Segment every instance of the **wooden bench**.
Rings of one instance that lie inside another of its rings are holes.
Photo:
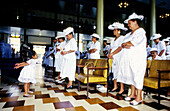
[[[76,74],[76,78],[78,81],[78,91],[80,91],[80,82],[85,83],[83,84],[87,84],[87,97],[88,99],[89,85],[89,84],[93,83],[97,84],[99,83],[103,84],[107,84],[108,71],[109,73],[108,69],[107,64],[108,66],[107,61],[107,59],[89,59],[85,61],[88,62],[86,61],[91,62],[96,62],[96,63],[95,67],[87,67],[87,75],[83,73],[84,72],[80,69],[83,69],[85,65],[86,64],[84,64],[80,62],[80,64],[77,64],[78,72]],[[94,75],[89,75],[89,70],[95,70],[93,74]],[[107,96],[108,94],[108,87],[107,89]]]
[[[147,88],[147,87],[158,90],[158,103],[160,106],[160,92],[162,88],[165,88],[170,87],[170,60],[152,60],[150,68],[148,75],[144,78],[144,82],[143,86]]]

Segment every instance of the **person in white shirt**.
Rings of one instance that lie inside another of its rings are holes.
[[[98,41],[100,37],[99,36],[99,35],[95,33],[91,35],[92,37],[92,43],[89,49],[90,56],[89,54],[90,57],[88,58],[93,59],[100,59],[100,54],[101,46],[99,41]]]
[[[160,34],[154,34],[153,36],[152,34],[151,41],[152,39],[154,41],[154,45],[153,43],[152,48],[157,48],[158,50],[158,56],[163,57],[161,58],[165,60],[166,58],[165,54],[166,48],[166,46],[164,42],[159,40],[160,36],[161,37],[163,36]]]
[[[64,78],[62,81],[60,75],[61,70],[62,66],[61,68],[62,65],[61,65],[63,61],[63,56],[61,54],[62,49],[63,50],[66,43],[65,40],[65,35],[59,35],[61,36],[57,36],[56,39],[58,40],[59,44],[56,48],[55,59],[55,64],[54,62],[55,70],[58,74],[57,78],[56,76],[55,79],[59,79],[55,81],[57,82],[61,80],[61,82],[65,81],[64,80]]]
[[[107,39],[103,39],[103,44],[104,48],[103,49],[104,56],[107,56],[109,54],[110,46],[111,45],[107,45]]]
[[[146,42],[146,46],[147,56],[148,58],[151,54],[150,53],[151,47],[150,47],[148,42]]]
[[[113,30],[113,34],[117,37],[115,39],[111,41],[110,48],[111,46],[110,50],[110,54],[109,52],[108,59],[110,56],[112,60],[113,58],[112,67],[111,67],[114,77],[114,88],[110,91],[112,92],[116,91],[118,87],[117,84],[117,75],[119,68],[118,70],[119,59],[120,53],[117,53],[115,56],[117,57],[112,58],[111,53],[115,51],[118,47],[120,47],[123,42],[125,38],[125,37],[121,35],[121,32],[122,30],[127,31],[128,29],[124,27],[124,24],[118,22],[114,22],[111,26],[110,24],[108,28],[109,30]],[[121,81],[120,84],[120,90],[117,94],[117,96],[121,96],[123,94],[124,90],[124,85]]]
[[[77,45],[76,41],[73,36],[74,32],[74,29],[71,27],[69,27],[63,30],[63,31],[65,34],[67,38],[67,41],[64,47],[63,51],[61,51],[61,55],[63,55],[63,59],[61,71],[60,76],[61,78],[65,78],[68,77],[69,81],[66,87],[67,89],[71,89],[72,88],[72,84],[74,80],[75,82],[76,65],[76,56],[75,52],[77,49]]]
[[[159,55],[158,57],[158,52],[157,48],[151,48],[150,53],[151,53],[151,57],[147,58],[152,61],[153,60],[162,60],[162,59]]]

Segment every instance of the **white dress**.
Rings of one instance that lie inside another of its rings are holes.
[[[20,82],[27,83],[31,82],[32,83],[36,83],[35,77],[35,73],[36,61],[37,63],[36,59],[31,59],[27,61],[26,62],[30,65],[24,66],[25,67],[21,70],[20,75],[18,79]]]
[[[61,44],[60,42],[60,45],[56,47],[59,49],[61,50],[59,51],[58,50],[56,54],[55,55],[55,66],[54,64],[55,68],[56,73],[57,72],[61,72],[61,65],[63,61],[63,55],[62,57],[61,52],[62,48],[63,50],[66,43],[64,40]]]
[[[124,48],[120,53],[120,61],[118,65],[119,66],[118,71],[117,81],[120,82],[127,84],[133,85],[138,89],[142,89],[143,87],[143,83],[146,67],[147,54],[146,51],[146,38],[145,33],[146,33],[144,29],[142,28],[138,28],[131,36],[130,33],[128,33],[125,38],[124,43],[130,41],[135,46],[131,46],[130,49],[128,49]]]
[[[61,78],[63,78],[68,77],[70,81],[75,81],[76,64],[76,56],[75,52],[72,52],[64,55],[63,56],[63,61],[62,65],[61,74],[60,73]],[[67,42],[65,46],[64,51],[74,50],[75,51],[77,50],[77,44],[75,39],[73,38],[71,39]]]
[[[163,54],[161,55],[162,59],[166,60],[164,59],[166,59],[165,53],[166,51],[166,47],[165,42],[161,41],[160,40],[158,44],[156,44],[154,43],[152,47],[153,48],[157,48],[158,50],[158,56],[162,50],[165,50]]]
[[[118,68],[117,63],[118,65],[120,53],[116,53],[118,54],[115,54],[113,59],[112,66],[112,71],[114,75],[114,79],[117,79]],[[116,39],[117,40],[112,40],[110,45],[111,49],[111,53],[115,51],[118,47],[120,47],[123,42],[123,41],[125,37],[123,36],[121,36]]]
[[[92,59],[100,59],[100,53],[101,47],[100,42],[96,41],[96,43],[92,42],[91,46],[90,46],[89,50],[94,49],[98,49],[94,52],[96,53],[90,53],[89,57],[90,56],[89,58]]]

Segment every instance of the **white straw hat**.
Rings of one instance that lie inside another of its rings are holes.
[[[151,48],[150,52],[153,51],[157,51],[158,53],[158,49],[156,48]]]
[[[167,39],[163,39],[162,41],[167,42],[169,42],[169,39],[165,38]]]
[[[154,34],[152,35],[150,40],[152,40],[162,37],[162,35],[160,34]]]
[[[135,13],[132,14],[128,17],[129,18],[125,20],[124,23],[128,24],[128,21],[134,19],[138,19],[143,20],[144,18],[144,16],[142,15],[138,15]]]
[[[64,38],[65,38],[65,35],[60,35],[56,37],[55,38],[55,39]]]
[[[63,31],[65,35],[67,35],[71,33],[72,31],[74,34],[74,29],[71,27],[69,27],[63,30]]]
[[[100,39],[100,36],[98,34],[94,33],[90,36]]]
[[[114,23],[108,26],[109,31],[110,30],[119,29],[126,31],[129,30],[123,26],[125,25],[123,24],[118,22],[114,22]]]

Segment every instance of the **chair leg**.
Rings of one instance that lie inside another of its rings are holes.
[[[158,90],[158,103],[160,106],[160,87]]]
[[[78,79],[78,93],[80,90],[80,81]]]
[[[89,83],[87,83],[87,98],[88,100],[88,96],[89,88]]]

